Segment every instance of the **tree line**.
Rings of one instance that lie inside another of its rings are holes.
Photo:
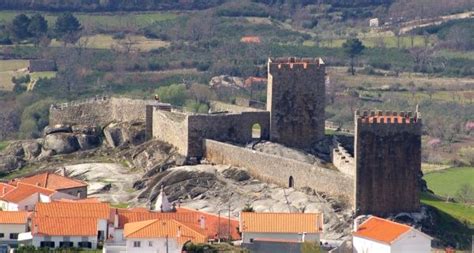
[[[0,28],[2,34],[2,38],[1,40],[2,44],[21,43],[32,43],[36,46],[41,44],[47,46],[52,38],[62,41],[65,45],[68,43],[75,43],[80,37],[80,33],[82,29],[81,23],[79,21],[73,14],[67,12],[58,16],[58,17],[52,27],[49,27],[48,22],[42,14],[35,14],[31,16],[28,16],[24,14],[19,14],[9,23]]]
[[[68,1],[60,0],[3,0],[0,3],[0,9],[27,10],[56,11],[136,11],[159,10],[184,9],[202,9],[216,6],[226,1],[224,0],[194,0],[188,1],[166,0],[70,0]]]

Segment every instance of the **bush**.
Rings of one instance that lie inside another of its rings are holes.
[[[20,138],[37,138],[41,136],[43,128],[49,123],[49,108],[53,101],[48,99],[46,100],[41,100],[30,105],[30,106],[26,107],[22,114],[21,118],[20,133]]]
[[[171,84],[173,85],[165,86],[161,87],[156,90],[156,93],[159,97],[160,101],[168,103],[170,103],[177,106],[181,106],[185,103],[186,97],[186,88],[184,84]]]
[[[466,147],[468,148],[461,148],[459,152],[462,159],[465,163],[470,165],[473,166],[474,166],[474,148],[470,147]]]

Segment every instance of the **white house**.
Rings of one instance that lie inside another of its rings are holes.
[[[33,185],[18,182],[16,186],[13,190],[8,191],[7,193],[0,197],[0,209],[8,211],[18,211],[22,210],[29,211],[33,211],[37,203],[40,202],[46,203],[56,199],[76,199],[78,197],[67,194],[53,190]]]
[[[316,213],[267,213],[241,212],[240,217],[240,222],[239,226],[242,233],[242,240],[243,244],[251,244],[257,241],[267,241],[265,242],[277,241],[292,242],[299,243],[307,241],[317,243],[319,246],[320,236],[323,230],[322,223],[323,225],[322,214]]]
[[[369,26],[372,27],[379,27],[379,23],[380,23],[378,18],[373,18],[369,20]]]
[[[18,235],[27,231],[28,217],[28,212],[24,211],[0,211],[0,244],[7,244],[12,246],[18,244]]]
[[[373,216],[358,226],[356,221],[355,223],[353,237],[353,252],[356,253],[427,253],[431,252],[431,237],[409,226]]]
[[[201,232],[198,228],[194,228],[186,225],[175,220],[156,220],[150,220],[138,222],[134,222],[125,224],[124,232],[124,236],[126,240],[126,253],[154,253],[158,252],[181,253],[183,247],[186,242],[201,243],[207,242],[207,235]]]

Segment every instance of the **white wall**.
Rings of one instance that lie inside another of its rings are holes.
[[[54,200],[61,199],[69,199],[73,200],[80,199],[77,196],[68,194],[63,192],[56,192],[51,195],[50,199]],[[51,200],[47,201],[50,202],[50,201]],[[46,202],[45,200],[44,202]]]
[[[355,236],[353,236],[353,252],[356,253],[390,253],[391,249],[389,244],[385,244],[378,242],[359,237]]]
[[[288,240],[296,240],[301,241],[302,239],[302,234],[294,233],[252,233],[244,232],[246,233],[242,233],[242,237],[243,243],[250,243],[250,239],[254,239],[263,238],[267,239]],[[320,240],[320,238],[319,233],[306,233],[305,237],[305,241],[314,241],[319,244]]]
[[[0,244],[2,244],[2,242],[13,241],[18,241],[10,239],[10,234],[15,233],[22,233],[26,232],[27,227],[26,223],[24,224],[0,224],[0,233],[2,233],[5,235],[1,238],[0,239]]]
[[[417,230],[413,229],[394,242],[393,241],[391,253],[431,253],[431,239]]]
[[[127,253],[154,253],[158,252],[181,253],[182,245],[178,245],[177,239],[172,238],[168,238],[168,252],[166,249],[166,238],[152,238],[148,239],[138,238],[140,239],[126,238],[126,245]],[[141,241],[141,247],[133,247],[135,241]],[[152,246],[149,246],[149,242],[152,242]]]
[[[55,242],[55,246],[57,249],[60,245],[60,242],[65,241],[63,236],[51,236],[50,239],[46,240],[47,239],[43,236],[39,235],[33,235],[32,245],[36,247],[40,247],[41,245],[41,241],[53,241]],[[73,242],[73,246],[75,247],[79,247],[77,243],[84,241],[82,236],[70,236],[68,241]],[[95,236],[88,236],[86,241],[91,242],[92,244],[92,248],[95,249],[97,248],[97,237]]]

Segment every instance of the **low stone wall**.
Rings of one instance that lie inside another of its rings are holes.
[[[79,124],[96,125],[104,126],[112,122],[116,122],[145,121],[146,105],[158,104],[153,100],[143,100],[123,98],[96,97],[91,99],[80,101],[74,101],[66,103],[53,105],[50,107],[49,120],[50,125],[61,124],[68,124],[75,125]]]
[[[210,103],[210,107],[211,111],[216,112],[226,112],[237,113],[253,111],[263,111],[263,110],[255,108],[239,105],[230,104],[218,101],[211,101]]]
[[[336,140],[335,140],[333,144],[333,149],[331,155],[332,161],[335,167],[341,172],[350,176],[355,177],[355,172],[356,166],[354,157]]]
[[[207,160],[216,164],[227,164],[247,168],[253,176],[267,182],[276,183],[282,186],[288,186],[290,181],[293,181],[296,188],[309,187],[319,192],[324,192],[334,196],[341,196],[352,204],[354,195],[354,182],[353,178],[337,171],[318,167],[311,164],[260,152],[212,140],[204,139],[204,155]]]

